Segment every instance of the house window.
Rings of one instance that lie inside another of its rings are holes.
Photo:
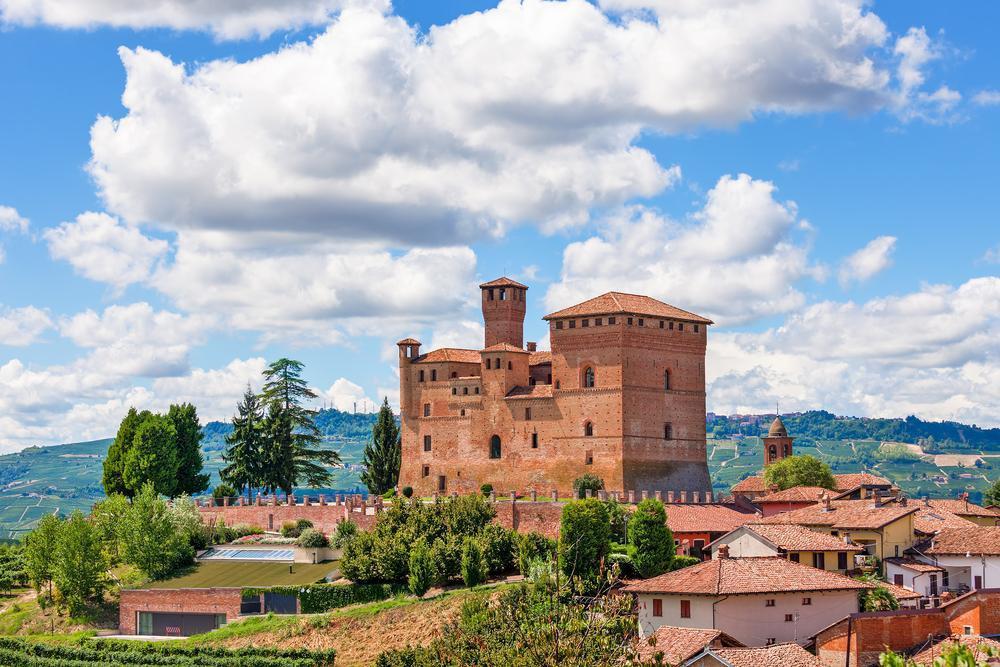
[[[593,435],[593,423],[589,421],[585,423],[584,430],[584,435],[589,437]]]
[[[603,323],[603,319],[601,318],[595,318],[595,326],[602,326]]]
[[[665,321],[661,320],[659,322],[659,328],[662,329],[665,327]]]
[[[633,324],[633,318],[629,317],[628,319],[627,317],[627,324],[628,326],[632,326]]]
[[[792,552],[790,553],[789,554],[789,560],[792,562],[796,562],[796,563],[800,562],[800,554],[797,552]]]
[[[680,600],[680,618],[691,618],[691,605],[690,600]]]
[[[974,631],[973,626],[969,625],[964,625],[963,628],[963,634],[966,635],[972,635],[974,634],[973,629]]]
[[[555,327],[557,330],[561,330],[563,327],[563,322],[561,321],[556,321],[555,323]]]
[[[524,410],[524,417],[526,421],[530,421],[532,417],[531,416],[531,408],[527,406]]]
[[[431,373],[431,381],[436,381],[437,379],[437,370],[432,368]]]
[[[683,323],[678,323],[678,329],[679,331],[683,331],[684,329],[684,323],[682,322]]]
[[[430,473],[430,469],[429,465],[424,465],[422,468],[422,477],[428,477]]]
[[[786,623],[787,622],[794,622],[794,615],[792,614],[785,614],[784,618]]]
[[[486,369],[489,370],[491,369],[491,362],[489,358],[486,358]]]
[[[446,476],[440,475],[442,476],[438,476],[438,492],[442,492],[446,491]]]
[[[671,388],[671,373],[669,369],[664,371],[664,389],[669,391]]]
[[[638,326],[641,327],[645,326],[644,325],[644,320],[643,318],[639,318],[638,322]]]
[[[775,599],[766,599],[765,602],[765,606],[768,607],[774,607],[775,605]]]
[[[534,450],[538,448],[538,436],[537,432],[535,432],[531,434],[531,446]]]
[[[616,323],[616,318],[614,317],[609,317],[608,320],[608,324],[611,325],[615,325]]]
[[[942,587],[949,588],[949,572],[946,570],[941,573],[942,583]]]
[[[771,637],[766,639],[766,645],[769,646],[774,645],[776,642],[776,638]]]
[[[668,422],[664,424],[664,436],[663,434],[664,439],[668,440],[672,439],[672,424]]]
[[[594,371],[592,367],[588,367],[584,370],[583,381],[583,386],[586,388],[593,388],[595,385],[595,378]]]
[[[695,333],[699,333],[700,329],[700,325],[698,324],[694,324],[693,327],[693,329]]]
[[[497,435],[493,435],[490,441],[490,459],[501,459],[501,438]]]
[[[813,552],[813,567],[820,569],[825,569],[825,554],[821,552]]]
[[[893,581],[894,585],[900,586],[904,586],[904,574],[894,574]]]
[[[655,617],[662,617],[663,613],[662,606],[662,599],[654,598],[652,602],[652,615]]]
[[[495,358],[494,363],[494,368],[498,371],[501,367],[501,362],[500,358]]]
[[[588,328],[589,326],[589,319],[586,319],[586,318],[581,321],[581,326],[584,328]]]
[[[974,578],[974,588],[977,590],[982,588],[982,576],[977,574]]]
[[[463,395],[468,395],[469,393],[469,388],[467,387],[463,387]]]
[[[429,403],[425,403],[423,407],[423,416],[428,417],[426,416],[430,416],[431,405]]]
[[[802,598],[802,605],[805,606],[811,606],[811,597],[806,597]]]
[[[423,440],[424,448],[424,452],[430,452],[432,449],[432,439],[431,435],[425,435]]]
[[[593,463],[593,451],[588,449],[585,453],[585,464],[588,465],[592,465]]]
[[[838,552],[838,566],[837,566],[839,570],[846,570],[848,567],[848,556],[846,552]]]
[[[570,329],[574,329],[576,326],[576,321],[574,320],[570,320],[568,323]]]
[[[672,321],[670,321],[668,325],[668,329],[670,330],[674,330],[674,322]]]
[[[451,395],[457,395],[457,387],[452,387],[451,393],[453,394]]]
[[[420,369],[419,374],[419,382],[421,382],[421,383],[425,381],[425,371]]]

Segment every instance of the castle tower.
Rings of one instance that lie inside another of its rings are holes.
[[[505,343],[523,349],[523,325],[526,307],[526,292],[528,287],[504,276],[495,280],[481,284],[482,300],[482,309],[485,326],[485,338],[484,347],[488,348],[495,345]]]
[[[769,429],[768,436],[762,438],[764,446],[764,465],[766,466],[776,461],[792,455],[793,437],[789,437],[787,430],[780,417],[776,416]]]

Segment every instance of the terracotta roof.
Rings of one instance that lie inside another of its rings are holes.
[[[509,343],[498,343],[485,348],[481,352],[513,352],[531,354],[522,348],[516,346]]]
[[[397,342],[397,345],[421,345],[420,341],[419,341],[412,337],[408,337]]]
[[[901,586],[896,585],[890,582],[880,581],[876,586],[887,589],[898,600],[912,600],[921,598],[922,595]]]
[[[769,427],[768,437],[787,437],[788,435],[787,430],[780,417],[780,415],[777,415]]]
[[[543,398],[551,398],[553,395],[553,389],[552,385],[544,384],[546,385],[522,386],[516,386],[509,391],[505,398],[510,399]]]
[[[834,474],[835,486],[834,491],[843,492],[855,489],[861,486],[893,486],[889,480],[879,476],[867,473]],[[763,475],[754,475],[743,480],[731,487],[731,491],[735,493],[742,492],[768,492]]]
[[[783,491],[774,492],[758,498],[754,501],[756,504],[769,503],[798,502],[818,502],[821,495],[828,490],[822,487],[806,486],[800,486],[796,487],[792,487]]]
[[[481,364],[481,353],[476,350],[472,350],[456,348],[440,348],[428,352],[414,359],[414,363],[430,363],[439,362],[470,363]]]
[[[861,500],[832,500],[828,511],[821,503],[762,518],[754,523],[777,524],[796,524],[810,526],[823,526],[839,529],[877,529],[910,514],[917,512],[917,508],[912,505],[902,506],[896,503],[877,505],[870,498]]]
[[[729,506],[716,503],[695,504],[679,503],[667,503],[665,507],[667,516],[667,523],[672,532],[676,533],[699,532],[728,532],[751,521],[758,519],[759,514],[736,510]]]
[[[560,318],[593,315],[618,314],[626,314],[645,315],[708,324],[713,324],[711,320],[662,302],[647,296],[616,292],[609,292],[567,308],[546,315],[543,319],[547,320]]]
[[[508,286],[513,287],[517,287],[525,289],[530,289],[525,285],[506,277],[501,277],[490,281],[480,284],[480,288],[497,287],[504,287]]]
[[[1000,655],[1000,642],[978,635],[953,635],[953,636],[937,641],[913,655],[912,660],[919,665],[932,665],[936,658],[940,657],[942,652],[957,643],[970,647],[973,651],[978,665],[988,657],[991,650]]]
[[[530,353],[529,361],[529,365],[538,365],[552,362],[552,356],[551,351],[537,351]]]
[[[914,527],[916,531],[929,535],[936,533],[947,527],[955,527],[960,528],[975,524],[970,521],[943,509],[925,505],[921,502],[915,502],[918,510],[914,517]]]
[[[920,550],[924,553],[930,555],[965,555],[966,553],[974,555],[1000,555],[1000,527],[985,527],[970,523],[968,527],[947,527],[943,529],[929,541],[927,546]]]
[[[713,648],[709,650],[712,655],[719,658],[732,667],[819,667],[821,663],[819,658],[795,643],[787,643],[760,647],[736,648]]]
[[[961,517],[970,516],[997,519],[997,514],[987,508],[965,500],[964,499],[929,499],[926,501],[929,506],[936,509],[942,509]]]
[[[742,480],[731,487],[731,491],[734,493],[747,492],[767,492],[768,490],[763,475],[753,475]]]
[[[662,653],[662,662],[666,665],[679,665],[717,641],[730,646],[742,646],[741,643],[717,629],[685,628],[665,625],[659,627],[648,637],[639,639],[637,643],[638,658],[644,663],[655,661],[657,655]]]
[[[843,539],[826,534],[817,532],[803,526],[797,525],[763,524],[752,524],[744,527],[780,548],[793,551],[863,551],[862,547],[852,543],[847,543]]]
[[[909,557],[891,557],[885,559],[885,562],[917,572],[934,572],[943,571],[944,568]]]
[[[667,593],[701,595],[730,595],[787,592],[871,589],[872,585],[840,574],[789,561],[782,557],[749,557],[745,558],[717,558],[638,582],[625,588],[625,592],[642,593]]]

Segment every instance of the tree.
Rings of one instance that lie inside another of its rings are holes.
[[[875,588],[863,591],[859,594],[861,611],[865,612],[899,610],[899,603],[896,597],[886,588],[882,586],[876,586]]]
[[[127,453],[124,460],[123,479],[126,489],[134,495],[148,482],[152,484],[156,493],[169,496],[173,495],[177,482],[178,462],[175,444],[176,432],[170,420],[162,415],[148,414],[136,429],[132,446]]]
[[[171,495],[175,497],[182,494],[195,495],[208,489],[210,476],[202,472],[204,462],[201,451],[202,429],[195,406],[189,403],[170,406],[167,415],[175,430],[175,443],[177,463],[177,472],[176,485]]]
[[[91,519],[98,534],[108,564],[112,566],[116,565],[121,561],[122,527],[130,509],[130,504],[128,498],[121,494],[114,494],[95,503],[91,512]]]
[[[835,480],[829,466],[815,457],[808,455],[794,455],[779,460],[765,467],[765,482],[768,487],[777,486],[779,491],[798,486],[811,486],[831,489],[835,488]]]
[[[43,586],[48,586],[48,599],[52,600],[52,582],[54,574],[56,554],[63,522],[56,515],[48,514],[41,518],[35,529],[24,538],[24,546],[25,569],[36,592],[41,592]]]
[[[607,509],[601,501],[592,498],[569,502],[563,509],[561,520],[559,552],[561,570],[567,575],[579,577],[584,580],[594,581],[599,573],[602,560],[609,550],[610,534],[610,524]]]
[[[482,552],[478,543],[474,538],[466,538],[462,549],[461,572],[463,581],[467,587],[473,587],[483,583],[485,581],[487,572],[487,566],[483,558]]]
[[[648,497],[639,503],[628,525],[628,533],[633,562],[642,577],[647,578],[659,575],[668,570],[675,551],[672,533],[666,524],[666,513],[662,502]]]
[[[598,491],[604,489],[604,481],[599,477],[590,473],[588,473],[574,480],[573,484],[574,492],[574,496],[578,499],[582,499],[586,497],[586,491],[591,491],[593,496]]]
[[[983,496],[983,501],[986,506],[996,505],[1000,505],[1000,478],[998,478],[986,491]]]
[[[317,448],[321,441],[321,435],[314,421],[315,412],[305,407],[303,402],[317,398],[301,375],[303,364],[299,361],[282,358],[268,366],[263,373],[265,380],[261,397],[268,406],[268,413],[266,421],[267,443],[265,486],[272,490],[278,488],[290,494],[300,480],[313,487],[330,483],[331,476],[326,467],[340,464],[340,457],[336,452]]]
[[[116,493],[132,497],[135,493],[126,486],[123,478],[125,462],[133,444],[135,433],[141,423],[151,414],[147,411],[139,412],[132,406],[121,422],[115,438],[109,448],[103,464],[103,471],[102,482],[106,495],[110,496]]]
[[[423,596],[431,586],[435,578],[435,567],[429,549],[424,541],[420,540],[414,545],[409,558],[409,572],[408,583],[411,593],[419,597]]]
[[[132,505],[122,527],[123,551],[124,561],[135,566],[145,575],[154,579],[162,578],[170,574],[180,566],[191,562],[194,553],[185,536],[178,531],[170,514],[166,502],[159,498],[152,483],[147,482],[133,500]]]
[[[104,590],[107,565],[98,533],[80,511],[74,511],[61,529],[55,556],[53,577],[61,599],[67,605],[70,615],[76,615],[82,610],[85,602],[100,599]]]
[[[385,397],[373,427],[371,437],[364,450],[363,463],[365,470],[361,475],[361,480],[373,494],[380,495],[395,487],[398,482],[401,462],[401,446],[400,431],[387,399]]]
[[[245,488],[252,498],[254,489],[263,486],[262,480],[264,469],[262,459],[265,446],[264,416],[264,408],[259,398],[252,390],[248,383],[243,399],[237,406],[237,414],[232,418],[233,430],[226,438],[227,447],[223,456],[226,466],[219,471],[222,480],[236,488],[242,493]]]

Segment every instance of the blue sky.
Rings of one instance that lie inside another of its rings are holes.
[[[721,412],[824,408],[840,413],[1000,423],[1000,191],[995,184],[1000,165],[1000,47],[989,31],[1000,19],[996,4],[810,2],[666,3],[649,0],[501,3],[260,0],[260,16],[226,0],[206,5],[138,0],[125,15],[109,0],[0,0],[0,247],[0,450],[109,435],[128,404],[157,408],[191,399],[207,418],[224,418],[267,358],[300,357],[324,401],[346,408],[396,392],[394,340],[410,334],[430,345],[478,346],[481,336],[475,284],[506,273],[531,285],[526,338],[545,342],[541,315],[610,289],[647,293],[717,320],[710,337],[708,406]]]

